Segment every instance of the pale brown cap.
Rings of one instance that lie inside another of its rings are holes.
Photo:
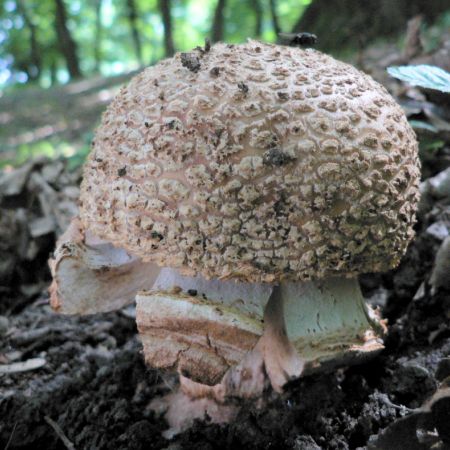
[[[357,69],[316,51],[250,41],[241,45],[216,44],[208,51],[196,50],[188,54],[179,54],[143,71],[121,90],[104,115],[95,137],[93,150],[85,167],[81,199],[81,218],[87,229],[144,260],[180,269],[186,274],[200,273],[207,278],[234,278],[254,282],[276,282],[282,280],[303,280],[335,276],[354,276],[359,273],[384,271],[397,265],[412,237],[418,196],[419,166],[416,138],[401,109],[383,87]]]

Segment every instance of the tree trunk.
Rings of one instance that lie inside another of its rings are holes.
[[[102,22],[101,17],[103,0],[96,0],[95,7],[95,15],[96,19],[95,24],[95,29],[94,52],[94,58],[95,64],[94,69],[95,73],[100,71],[101,55],[102,28]]]
[[[320,49],[328,51],[339,50],[360,45],[365,46],[371,41],[380,36],[387,37],[405,33],[407,21],[418,14],[422,14],[425,20],[431,21],[448,8],[448,0],[404,0],[368,0],[364,1],[358,0],[314,0],[300,16],[292,31],[297,32],[310,32],[317,35]]]
[[[226,0],[218,0],[215,11],[213,23],[211,33],[211,38],[212,42],[224,41],[224,12],[226,4]]]
[[[270,0],[270,9],[272,21],[273,28],[275,33],[277,36],[277,41],[279,38],[279,33],[282,31],[279,23],[279,19],[278,15],[277,10],[276,0]]]
[[[171,6],[171,0],[159,0],[159,7],[161,15],[164,28],[164,38],[165,56],[167,57],[172,56],[175,52],[172,31]]]
[[[138,15],[135,0],[127,0],[128,17],[130,25],[136,56],[140,65],[144,64],[143,63],[141,42],[139,34],[137,27],[137,21]]]
[[[16,0],[17,8],[19,12],[22,16],[25,24],[28,28],[30,33],[29,39],[30,37],[30,54],[29,59],[30,63],[31,63],[27,69],[27,72],[31,80],[38,80],[40,77],[42,69],[42,60],[39,46],[37,38],[37,28],[33,21],[29,15],[22,0]]]
[[[51,86],[56,86],[54,85],[58,84],[57,73],[57,65],[54,55],[51,60],[50,67],[50,80]]]
[[[81,78],[82,74],[80,68],[78,55],[78,51],[76,43],[72,37],[67,25],[67,14],[64,0],[55,0],[56,11],[55,12],[55,26],[61,52],[65,58],[68,71],[71,79]]]
[[[250,3],[255,15],[255,29],[254,36],[258,38],[262,35],[263,16],[263,12],[260,0],[250,0]]]

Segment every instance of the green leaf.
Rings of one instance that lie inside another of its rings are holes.
[[[434,126],[433,125],[423,121],[417,120],[409,120],[410,125],[415,129],[417,129],[426,130],[433,133],[437,133],[438,131],[438,129]]]
[[[438,67],[429,65],[418,65],[414,66],[398,66],[388,67],[387,70],[390,75],[403,81],[405,81],[412,85],[441,91],[442,92],[450,93],[450,73]]]
[[[421,139],[420,144],[420,150],[425,152],[434,153],[441,149],[445,144],[445,142],[441,140],[423,139]]]

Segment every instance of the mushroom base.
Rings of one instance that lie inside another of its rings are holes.
[[[143,345],[146,362],[153,367],[178,370],[183,390],[192,398],[211,397],[222,403],[233,397],[258,397],[269,384],[279,392],[287,382],[304,374],[330,370],[337,366],[358,363],[376,354],[383,348],[382,337],[385,327],[379,316],[364,302],[357,279],[338,278],[307,282],[283,283],[279,286],[264,284],[237,283],[233,281],[207,280],[200,277],[184,277],[172,269],[162,269],[151,291],[140,292],[137,296],[137,323]]]

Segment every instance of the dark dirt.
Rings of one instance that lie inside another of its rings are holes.
[[[168,391],[172,384],[171,376],[144,367],[132,313],[123,311],[84,318],[73,318],[56,315],[50,309],[45,292],[25,307],[4,309],[2,336],[0,347],[0,363],[22,361],[34,358],[45,358],[45,365],[33,371],[0,376],[0,443],[11,449],[64,448],[63,442],[44,417],[54,420],[76,448],[117,449],[164,448],[198,448],[203,449],[242,448],[342,449],[363,447],[376,441],[376,435],[399,418],[410,416],[413,410],[421,406],[438,388],[440,381],[450,374],[450,329],[449,325],[450,291],[441,290],[432,297],[427,282],[421,296],[416,294],[423,281],[427,281],[440,241],[424,231],[435,216],[429,215],[417,225],[418,235],[399,268],[387,274],[361,277],[361,283],[366,297],[384,305],[385,316],[389,318],[390,328],[385,351],[375,359],[361,366],[344,368],[329,374],[305,378],[292,384],[281,397],[268,395],[268,405],[262,410],[250,404],[241,410],[236,421],[226,426],[198,422],[170,443],[160,436],[166,424],[149,409],[150,400]],[[441,424],[450,423],[448,398],[437,417],[448,444],[448,428]],[[415,428],[408,424],[407,433],[412,434]]]

